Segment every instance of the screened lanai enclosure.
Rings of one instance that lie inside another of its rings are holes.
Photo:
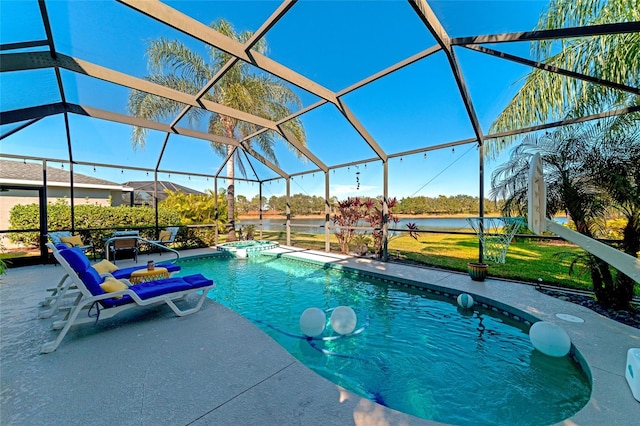
[[[209,223],[214,224],[220,214],[218,200],[259,198],[256,212],[261,223],[270,209],[269,199],[286,198],[280,225],[288,243],[305,211],[291,200],[298,193],[323,200],[325,250],[330,251],[331,217],[334,201],[356,196],[381,198],[383,242],[388,236],[388,201],[393,198],[466,194],[477,198],[475,216],[484,217],[490,171],[507,154],[506,146],[526,134],[640,111],[637,82],[585,72],[580,65],[540,61],[541,42],[555,54],[568,42],[623,37],[640,32],[640,24],[633,14],[606,15],[592,25],[577,26],[570,21],[556,29],[539,28],[538,20],[549,3],[541,1],[226,1],[4,1],[0,3],[1,34],[0,77],[1,90],[0,181],[3,196],[0,231],[4,237],[17,233],[37,233],[42,259],[46,258],[45,237],[51,230],[87,231],[93,229],[91,221],[79,220],[74,213],[79,205],[111,206],[141,204],[155,208],[155,215],[137,225],[150,228],[152,238],[166,224],[158,213],[159,192],[170,183],[213,195],[217,205]],[[525,107],[536,116],[504,118],[504,112],[532,70],[557,76],[558,88],[578,84],[582,91],[598,90],[625,100],[575,115],[540,108],[545,96],[529,98]],[[27,201],[36,205],[37,227],[9,225],[9,209]],[[57,202],[71,205],[70,227],[49,220]],[[136,192],[137,185],[146,187],[146,195]]]

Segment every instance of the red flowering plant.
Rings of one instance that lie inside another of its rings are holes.
[[[337,212],[332,219],[333,224],[338,227],[335,233],[337,238],[342,252],[349,253],[349,246],[357,235],[364,235],[365,231],[360,232],[351,228],[366,225],[372,227],[372,235],[374,243],[374,252],[381,256],[382,254],[383,221],[384,217],[383,212],[383,203],[382,199],[375,199],[369,198],[361,199],[357,197],[352,198],[350,197],[343,201],[339,201],[337,205]],[[397,199],[393,198],[388,201],[389,214],[388,212],[387,223],[392,224],[397,224],[400,218],[392,212],[392,208],[397,204]],[[419,230],[415,223],[408,223],[409,234],[412,238],[417,239]]]
[[[337,202],[337,212],[332,218],[333,225],[336,227],[335,233],[342,252],[347,254],[349,251],[349,247],[354,237],[358,234],[353,227],[362,226],[361,222],[366,208],[363,205],[362,200],[358,197],[352,198],[350,197],[345,200]]]

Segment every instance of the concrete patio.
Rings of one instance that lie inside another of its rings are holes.
[[[40,344],[55,337],[48,319],[38,319],[39,303],[46,294],[45,289],[56,284],[64,272],[60,266],[47,265],[12,269],[0,279],[0,319],[2,351],[0,357],[0,423],[4,425],[72,424],[165,425],[418,425],[438,424],[394,411],[351,393],[322,378],[301,364],[249,321],[213,301],[207,301],[200,312],[180,319],[166,306],[130,310],[96,324],[73,327],[58,349],[49,355],[39,355]],[[566,330],[588,365],[593,381],[593,391],[589,404],[562,425],[638,425],[640,403],[633,399],[624,376],[627,349],[640,346],[640,330],[607,319],[586,308],[543,295],[530,286],[495,280],[474,283],[464,274],[414,267],[281,246],[279,253],[347,266],[374,273],[429,283],[439,287],[469,292],[482,299],[494,300],[497,307],[513,306],[523,314],[559,324]],[[555,316],[558,312],[583,318],[583,323],[566,322]],[[182,252],[182,257],[213,253],[211,249]],[[166,260],[167,256],[140,256],[139,265],[150,259]]]

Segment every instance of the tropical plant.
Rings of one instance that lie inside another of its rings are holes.
[[[383,207],[383,203],[381,199],[373,200],[369,199],[366,205],[367,208],[365,212],[364,220],[373,228],[372,235],[374,242],[374,251],[379,257],[383,256],[383,242],[384,233],[382,228],[384,216]],[[398,216],[392,213],[392,209],[396,206],[397,202],[396,198],[389,199],[387,204],[388,208],[387,223],[397,224],[399,220]]]
[[[491,126],[490,133],[496,133],[563,119],[618,107],[640,104],[640,96],[540,69],[535,68],[523,78],[523,85]],[[560,41],[544,40],[532,42],[532,51],[537,61],[590,76],[633,87],[640,86],[640,32],[630,33],[560,39]],[[640,21],[640,8],[635,0],[607,0],[597,1],[551,0],[533,30],[544,30],[611,23]],[[516,139],[510,138],[488,141],[486,146],[491,154],[497,154]]]
[[[265,75],[255,73],[248,63],[239,60],[204,95],[204,99],[271,120],[279,120],[291,114],[293,108],[300,108],[301,102],[295,93],[281,81]],[[208,58],[203,57],[179,41],[160,38],[150,42],[146,51],[150,73],[145,79],[179,91],[196,95],[233,57],[227,53],[212,47],[208,47]],[[208,132],[240,140],[259,131],[259,126],[224,115],[206,112],[201,109],[191,108],[184,118],[194,125],[206,119]],[[128,108],[133,115],[147,119],[160,120],[171,120],[181,112],[185,105],[145,92],[132,91],[129,97]],[[211,142],[212,148],[222,156],[230,156],[227,165],[227,176],[228,240],[235,240],[235,201],[234,180],[236,163],[241,173],[245,173],[239,150],[234,150],[234,146]],[[274,147],[277,136],[276,132],[261,132],[249,140],[249,144],[257,144],[266,158],[278,165]],[[229,22],[221,19],[209,25],[215,30],[227,37],[245,44],[253,34],[246,31],[237,33]],[[293,118],[282,125],[301,142],[305,144],[305,136],[301,121]],[[136,127],[133,132],[132,141],[134,148],[145,144],[147,129]],[[267,50],[266,42],[262,39],[253,46],[253,50],[263,53]]]
[[[374,246],[374,252],[380,257],[384,255],[383,238],[383,226],[384,216],[382,199],[363,198],[355,197],[350,197],[345,200],[337,202],[336,206],[337,210],[336,214],[331,219],[336,228],[335,234],[341,249],[342,253],[348,253],[351,245],[357,245],[368,244],[368,237],[364,238],[364,231],[360,232],[354,228],[367,225],[371,228]],[[387,223],[391,223],[398,224],[399,218],[391,210],[397,203],[397,198],[388,199],[388,206]],[[413,222],[407,225],[411,237],[417,240],[418,234],[418,228]]]
[[[613,202],[613,207],[619,211],[627,221],[623,229],[621,249],[626,253],[636,258],[640,250],[640,125],[625,133],[607,131],[609,125],[597,126],[595,136],[596,142],[591,151],[587,153],[585,165],[589,173],[595,176],[598,185],[605,190]],[[628,308],[628,303],[633,297],[635,281],[623,273],[618,273],[614,282],[612,303],[615,308]]]
[[[225,190],[219,192],[217,198],[217,204],[218,214],[216,218],[215,194],[210,190],[206,190],[206,194],[185,194],[179,191],[164,190],[168,193],[167,197],[161,204],[163,208],[173,210],[179,214],[183,224],[217,224],[221,230],[227,222],[227,202]]]
[[[361,226],[364,215],[362,211],[364,207],[363,202],[359,197],[352,198],[350,197],[345,200],[337,202],[337,212],[331,219],[336,229],[335,234],[341,249],[342,253],[348,253],[350,245],[357,232],[353,227]]]
[[[6,273],[7,265],[5,261],[1,258],[0,259],[0,275],[2,275]],[[4,253],[5,252],[5,248],[1,241],[0,243],[0,253]]]
[[[593,168],[603,167],[610,162],[624,161],[626,157],[617,157],[621,148],[618,143],[603,138],[603,131],[599,125],[581,125],[561,128],[551,133],[527,135],[520,144],[513,149],[509,160],[497,168],[492,175],[492,198],[505,198],[504,214],[526,214],[529,164],[533,155],[539,152],[543,160],[547,193],[547,216],[549,217],[562,210],[567,212],[575,225],[576,230],[587,237],[595,238],[603,232],[599,228],[604,222],[604,218],[612,199],[611,191],[612,185],[627,192],[629,198],[620,196],[619,204],[628,204],[637,192],[637,183],[622,185],[621,180],[638,173],[639,162],[618,169],[626,172],[615,172],[611,177],[603,178],[607,171],[597,172]],[[633,294],[633,283],[629,292],[627,283],[617,274],[615,281],[608,264],[589,254],[587,262],[597,301],[604,306],[627,307]],[[634,152],[638,150],[637,141],[631,144],[626,140],[627,147]],[[632,203],[640,203],[636,197]]]

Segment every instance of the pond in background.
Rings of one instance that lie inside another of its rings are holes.
[[[398,224],[392,224],[393,229],[406,230],[407,223],[415,223],[420,230],[466,231],[473,232],[473,231],[465,217],[445,217],[421,218],[403,217]],[[293,218],[291,223],[297,225],[305,225],[292,227],[292,232],[308,233],[315,234],[324,234],[324,220],[316,218],[306,219],[299,219]],[[286,231],[286,219],[278,218],[280,219],[263,219],[262,221],[264,230],[275,231]],[[236,222],[237,227],[249,225],[254,225],[258,231],[260,222],[258,219],[244,219]],[[567,223],[567,217],[557,217],[553,219],[563,225]]]

